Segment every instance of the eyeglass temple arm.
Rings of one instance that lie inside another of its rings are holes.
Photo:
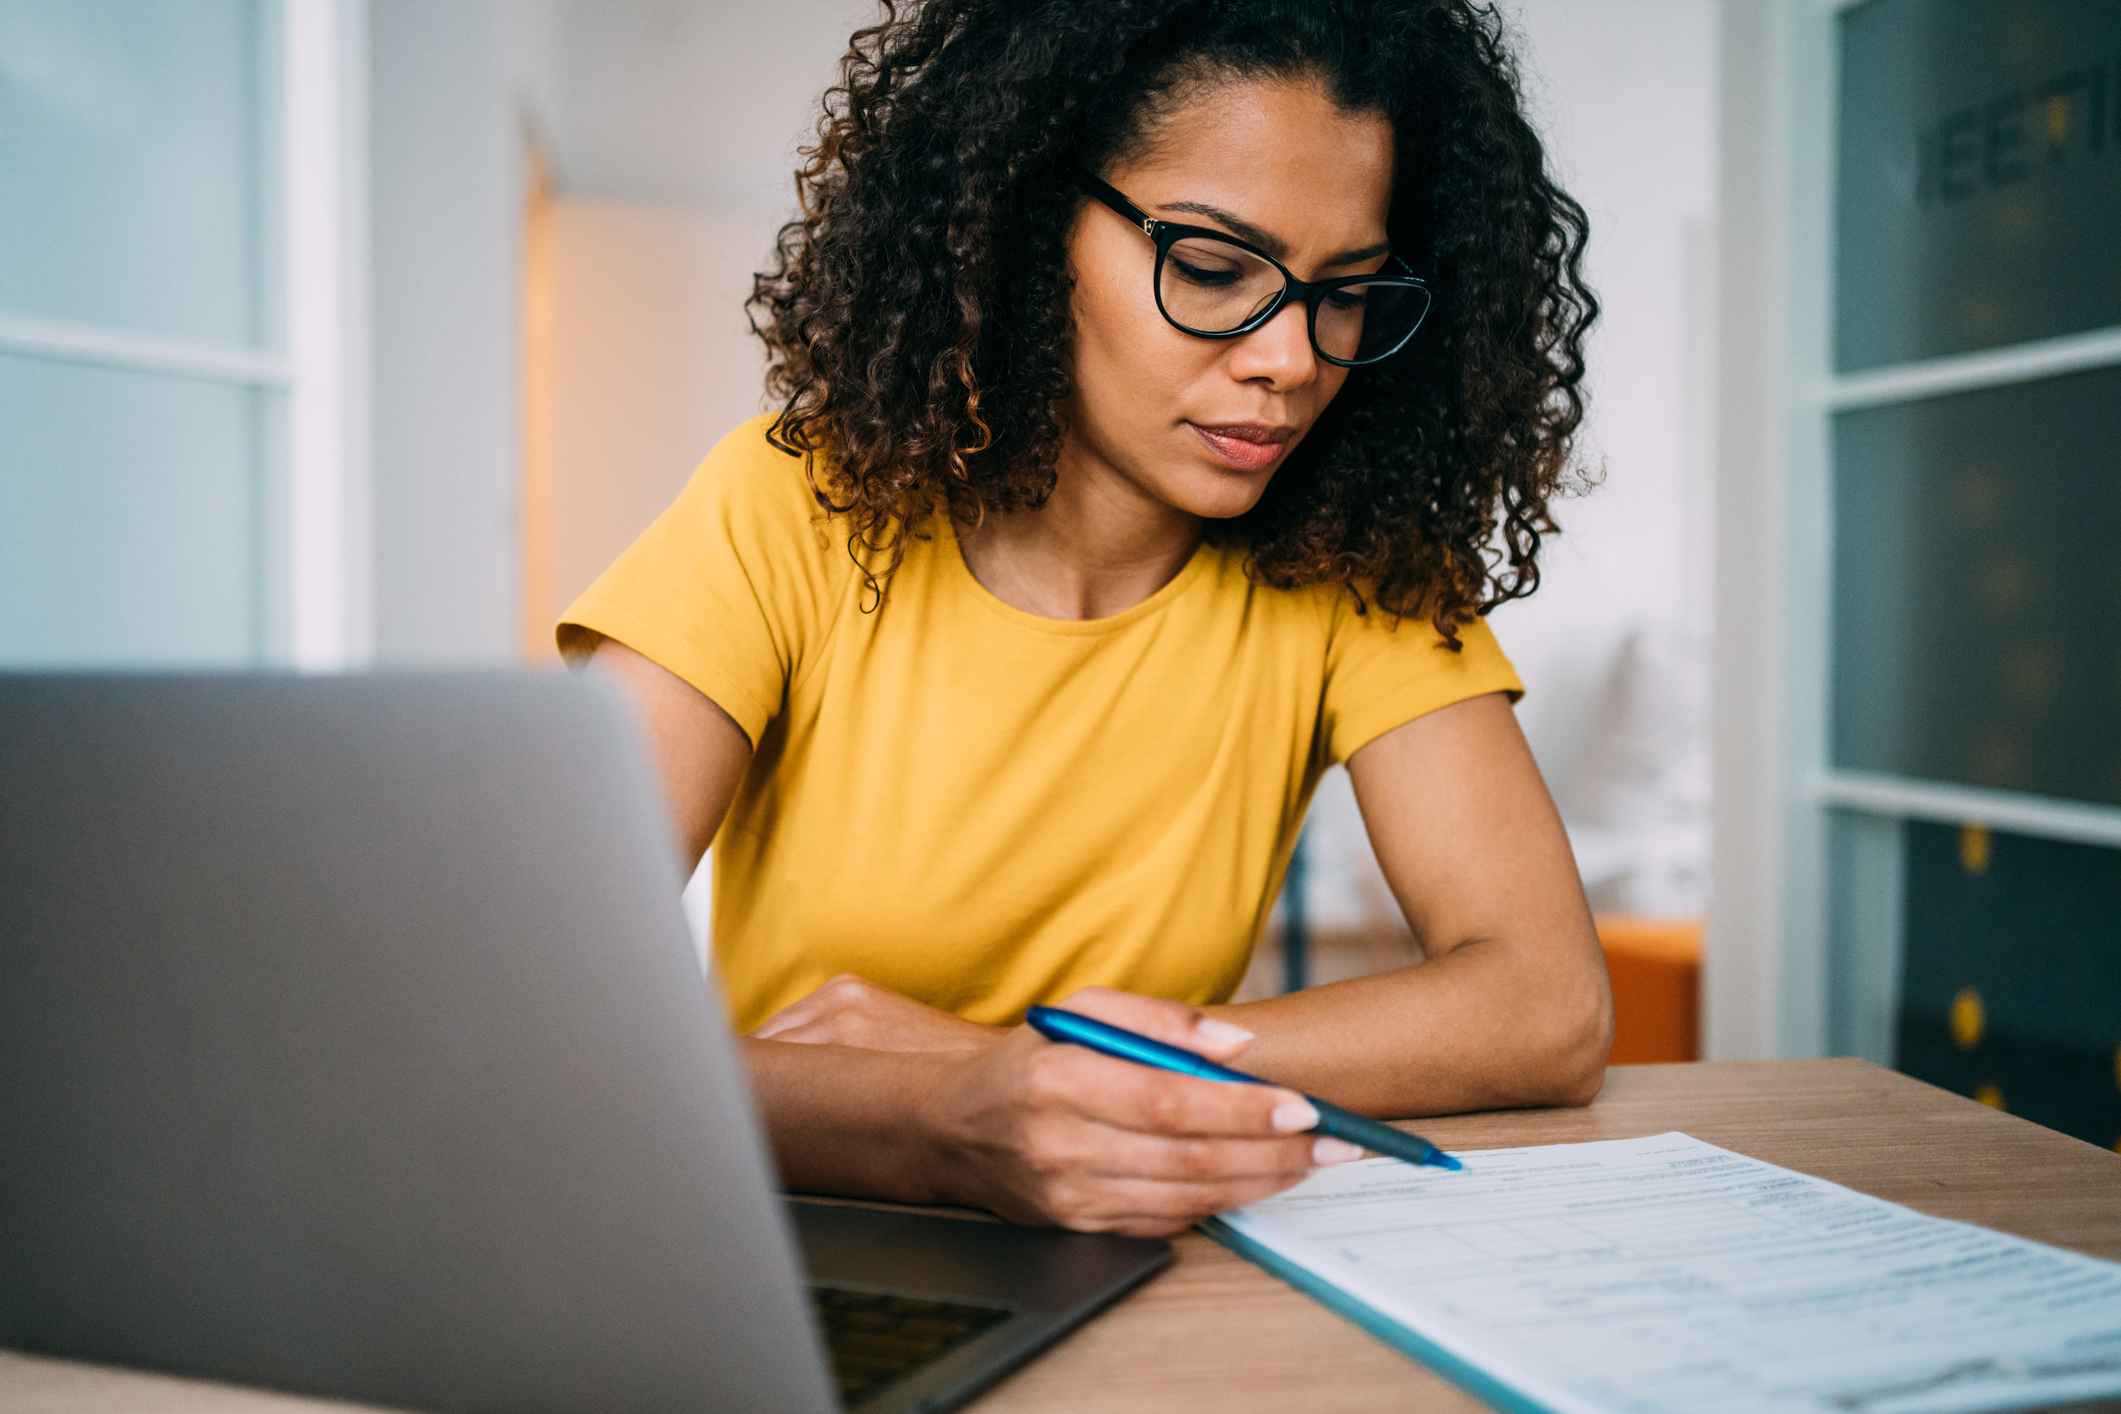
[[[1075,172],[1076,181],[1083,191],[1135,225],[1153,239],[1157,221],[1132,203],[1116,189],[1086,170],[1078,168]]]

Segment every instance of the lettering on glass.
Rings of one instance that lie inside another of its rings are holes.
[[[2111,141],[2121,145],[2121,104],[2110,102],[2110,96],[2121,91],[2121,62],[2112,66],[2072,69],[2039,84],[2012,90],[1945,114],[1918,131],[1919,175],[1914,194],[1917,206],[1951,205],[2049,173],[2060,175],[2079,162],[2104,157]]]

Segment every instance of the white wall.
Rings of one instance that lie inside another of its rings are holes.
[[[1520,716],[1553,783],[1565,784],[1580,753],[1583,709],[1628,628],[1648,621],[1704,631],[1709,620],[1709,541],[1712,534],[1713,265],[1716,194],[1716,6],[1713,0],[1520,0],[1512,8],[1523,35],[1526,87],[1562,183],[1588,210],[1592,227],[1587,274],[1604,307],[1590,353],[1591,412],[1582,445],[1586,461],[1605,477],[1595,493],[1557,508],[1564,533],[1547,549],[1542,590],[1533,599],[1498,610],[1491,621],[1528,681]]]
[[[797,152],[850,33],[874,8],[860,0],[761,7],[694,0],[539,0],[519,13],[515,44],[526,108],[551,161],[557,198],[553,208],[553,349],[550,418],[552,502],[544,575],[532,576],[529,620],[554,619],[669,501],[700,457],[730,428],[761,410],[764,349],[749,331],[743,306],[778,228],[793,211]]]
[[[508,62],[510,14],[498,0],[369,0],[373,410],[374,626],[376,659],[383,664],[491,664],[514,660],[518,637],[519,393],[518,305],[522,151]]]
[[[1715,690],[1716,830],[1721,849],[1704,965],[1702,1022],[1705,1057],[1718,1060],[1816,1056],[1826,1052],[1825,847],[1811,776],[1825,759],[1824,654],[1815,647],[1825,630],[1826,427],[1812,399],[1828,375],[1833,10],[1801,0],[1724,0],[1722,148],[1724,171],[1719,279],[1724,313],[1719,350],[1719,495]]]
[[[549,419],[551,501],[543,603],[526,606],[533,624],[551,624],[671,501],[702,454],[735,424],[760,411],[762,360],[745,327],[742,309],[752,252],[744,230],[710,213],[650,203],[569,199],[555,202],[551,215],[553,295]],[[538,633],[536,657],[557,662],[548,631]]]
[[[794,207],[795,148],[814,125],[818,103],[856,26],[872,22],[879,8],[872,0],[776,0],[771,5],[732,0],[546,0],[555,14],[555,52],[550,120],[565,194],[576,197],[625,200],[776,218]]]

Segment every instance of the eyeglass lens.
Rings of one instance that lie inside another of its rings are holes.
[[[1209,238],[1189,236],[1173,242],[1162,264],[1159,294],[1166,314],[1182,327],[1204,334],[1226,333],[1238,328],[1267,308],[1285,288],[1285,276],[1277,266],[1238,246]],[[1428,306],[1428,292],[1418,287],[1380,283],[1337,288],[1318,298],[1312,333],[1319,351],[1332,358],[1354,363],[1385,355],[1402,343],[1419,323]]]

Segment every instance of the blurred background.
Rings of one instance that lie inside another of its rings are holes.
[[[2095,0],[1506,0],[1532,106],[1561,178],[1592,214],[1591,280],[1603,299],[1582,464],[1599,488],[1563,505],[1540,594],[1493,617],[1530,690],[1519,715],[1565,815],[1614,970],[1622,1030],[1615,1061],[1860,1054],[2104,1144],[2121,1144],[2121,449],[2121,7]],[[554,617],[671,497],[702,453],[760,405],[761,355],[740,306],[794,195],[790,175],[850,32],[875,10],[847,0],[0,0],[0,669],[551,665]],[[1327,779],[1248,996],[1418,960],[1339,771]],[[686,897],[703,929],[704,875]]]

